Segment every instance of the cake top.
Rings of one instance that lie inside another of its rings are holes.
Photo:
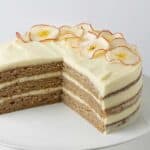
[[[101,59],[103,55],[104,56],[105,56],[106,61],[112,63],[121,63],[125,65],[135,65],[139,63],[140,61],[140,57],[135,47],[128,43],[125,39],[122,33],[114,33],[114,34],[108,30],[97,30],[93,28],[90,24],[85,23],[81,23],[81,24],[74,26],[69,26],[65,25],[58,28],[54,26],[41,24],[32,26],[30,30],[25,33],[27,34],[23,35],[22,35],[18,32],[16,32],[17,41],[19,41],[25,43],[33,42],[34,41],[42,43],[54,42],[59,43],[59,42],[63,42],[68,46],[76,51],[76,53],[82,57],[86,57],[89,59]]]
[[[75,26],[69,26],[65,25],[60,27],[42,24],[32,26],[25,34],[21,34],[18,32],[16,32],[16,39],[13,41],[6,44],[2,44],[0,47],[0,70],[21,66],[27,65],[31,65],[39,63],[49,62],[55,60],[63,60],[68,64],[75,68],[80,72],[87,75],[91,79],[94,81],[97,86],[101,91],[102,95],[109,93],[109,89],[104,88],[108,85],[112,84],[113,87],[109,86],[111,88],[118,89],[124,84],[124,80],[128,80],[129,83],[139,75],[141,71],[141,59],[136,47],[128,43],[122,33],[113,33],[107,30],[100,30],[94,29],[90,24],[82,23]],[[103,88],[108,91],[103,91]]]

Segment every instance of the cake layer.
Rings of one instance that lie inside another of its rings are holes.
[[[85,76],[81,74],[71,67],[65,63],[62,65],[64,66],[63,69],[63,74],[66,74],[73,78],[77,81],[80,81],[80,85],[81,84],[85,87],[83,88],[89,89],[87,90],[92,92],[95,97],[99,98],[99,93],[91,81]]]
[[[90,107],[84,103],[82,103],[82,102],[75,99],[75,97],[69,96],[71,95],[67,93],[69,92],[64,92],[62,96],[62,98],[65,104],[69,106],[72,109],[78,113],[84,118],[87,120],[93,125],[100,131],[104,133],[108,133],[113,130],[117,129],[121,127],[129,124],[132,119],[133,118],[134,118],[138,111],[139,107],[134,111],[127,117],[112,124],[108,125],[105,126],[103,122],[99,117],[94,111],[92,111],[91,107]]]
[[[94,85],[90,80],[90,78],[89,80],[85,74],[85,76],[76,71],[76,70],[65,64],[64,63],[64,67],[63,69],[64,73],[66,73],[73,78],[78,81],[80,81],[80,84],[85,88],[89,90],[87,91],[90,91],[93,95],[99,99],[103,99],[111,96],[112,95],[113,95],[126,89],[127,88],[129,88],[137,82],[141,77],[141,73],[140,72],[139,76],[130,83],[124,87],[121,88],[123,89],[120,89],[114,92],[110,93],[109,92],[106,96],[105,94],[105,97],[102,97],[97,89]],[[140,82],[139,84],[142,84],[142,78]]]
[[[51,90],[49,89],[46,90],[33,92],[27,93],[23,95],[14,96],[6,99],[0,100],[0,114],[5,113],[12,112],[18,110],[29,108],[42,105],[49,104],[51,104],[62,101],[61,100],[61,94],[62,92],[60,88],[59,88]]]
[[[73,93],[85,102],[92,108],[101,116],[104,117],[108,117],[106,116],[121,112],[122,111],[135,104],[139,98],[140,96],[140,91],[142,90],[136,92],[135,94],[132,98],[131,96],[130,98],[125,100],[125,101],[118,105],[118,104],[113,107],[107,108],[108,109],[103,109],[101,104],[102,100],[101,101],[97,99],[96,101],[95,98],[90,94],[75,84],[69,79],[68,81],[68,78],[66,74],[65,75],[63,74],[64,75],[63,82],[63,88],[64,88]],[[117,100],[120,101],[120,99]],[[103,102],[105,102],[104,100]],[[112,100],[113,102],[113,99]]]
[[[37,75],[36,75],[25,77],[18,78],[14,80],[6,82],[0,84],[0,89],[5,88],[3,87],[7,87],[16,83],[26,82],[29,81],[33,81],[46,78],[57,77],[59,77],[63,74],[59,71],[57,72],[53,72]]]
[[[11,85],[0,89],[0,98],[14,96],[12,95],[17,95],[28,92],[34,90],[38,90],[43,89],[56,87],[61,86],[62,82],[62,78],[61,76],[57,76],[55,77],[51,77],[43,78],[36,80],[32,80],[21,82],[17,82]]]
[[[102,121],[104,125],[107,125],[112,124],[121,120],[129,116],[135,111],[137,110],[140,104],[140,100],[139,100],[133,105],[132,105],[126,109],[122,111],[119,113],[110,115],[106,117],[102,117],[97,113],[96,112],[93,108],[92,108],[83,100],[79,97],[75,95],[71,92],[68,90],[64,88],[63,87],[63,92],[68,95],[69,95],[69,97],[74,99],[74,101],[79,101],[79,102],[84,104],[85,105],[89,108],[90,108],[90,109],[94,114],[95,112],[95,114],[99,119],[100,121],[101,119],[101,123]],[[64,99],[63,99],[64,101],[66,100]]]
[[[86,119],[98,129],[99,131],[104,132],[106,130],[104,125],[102,121],[100,120],[99,119],[93,111],[91,111],[91,109],[82,103],[78,101],[65,92],[63,91],[62,99],[64,103],[68,106],[73,110],[80,114],[82,117]]]
[[[62,70],[62,67],[63,65],[61,61],[57,61],[55,62],[55,61],[53,62],[44,64],[32,65],[21,67],[16,68],[2,71],[0,73],[0,83],[11,81],[16,79],[17,78],[28,77],[30,76],[43,74],[51,72],[57,72]]]
[[[107,126],[107,130],[103,133],[107,134],[114,131],[115,130],[117,130],[123,128],[128,125],[134,122],[134,120],[135,122],[137,118],[140,110],[139,111],[140,107],[139,106],[135,112],[134,112],[128,117],[122,120],[117,122],[118,123],[111,124]]]
[[[103,99],[97,98],[93,93],[83,86],[81,82],[80,83],[77,81],[81,81],[79,79],[77,80],[72,77],[66,73],[63,73],[63,77],[67,80],[65,83],[66,85],[71,84],[73,85],[69,85],[73,90],[74,88],[74,93],[78,92],[78,96],[79,95],[83,96],[82,95],[90,97],[91,98],[84,98],[87,99],[91,99],[92,103],[91,105],[98,106],[100,106],[102,110],[108,109],[112,107],[114,107],[123,103],[126,101],[130,101],[129,100],[134,98],[140,91],[142,87],[142,78],[141,78],[135,83],[131,86],[125,89]],[[82,94],[79,93],[82,92]],[[91,103],[90,101],[89,103]]]

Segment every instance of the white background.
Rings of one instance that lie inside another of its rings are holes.
[[[32,25],[41,23],[58,25],[67,24],[77,24],[81,22],[88,22],[101,29],[109,29],[115,32],[123,32],[128,41],[137,45],[143,57],[143,66],[144,74],[150,75],[149,65],[150,63],[150,51],[149,47],[150,39],[150,4],[149,0],[1,0],[0,7],[0,42],[8,41],[14,38],[16,31],[24,32]],[[140,138],[135,141],[115,147],[109,149],[112,150],[118,149],[120,150],[135,149],[140,150],[144,146],[146,150],[150,145],[149,140],[150,138],[150,134],[149,134]]]

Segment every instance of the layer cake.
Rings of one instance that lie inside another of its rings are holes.
[[[0,114],[41,105],[50,104],[58,102],[62,102],[78,113],[87,120],[100,131],[103,133],[107,133],[124,126],[134,119],[138,112],[141,102],[140,97],[142,89],[142,72],[141,59],[136,47],[133,45],[129,44],[121,33],[114,33],[114,34],[107,30],[100,30],[94,29],[90,24],[82,23],[75,26],[64,26],[58,27],[42,24],[33,26],[24,34],[16,33],[16,39],[8,43],[0,45]]]

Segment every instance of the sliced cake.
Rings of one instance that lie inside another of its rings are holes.
[[[126,125],[135,118],[141,104],[140,95],[142,88],[142,72],[141,59],[136,47],[128,43],[120,32],[114,34],[107,30],[96,30],[89,24],[83,23],[75,26],[63,26],[58,28],[54,26],[46,25],[36,25],[23,35],[18,32],[16,34],[16,40],[5,44],[1,44],[0,49],[0,113],[4,113],[45,104],[50,104],[58,102],[63,102],[87,120],[103,133],[107,133]]]

